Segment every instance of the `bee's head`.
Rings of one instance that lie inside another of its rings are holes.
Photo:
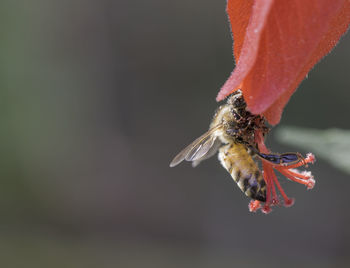
[[[246,103],[243,97],[242,91],[240,90],[236,90],[238,91],[233,92],[230,96],[227,101],[227,104],[232,105],[234,109],[246,108]]]

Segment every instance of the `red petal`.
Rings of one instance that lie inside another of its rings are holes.
[[[340,37],[344,34],[350,23],[350,0],[290,0],[286,1],[276,0],[253,1],[241,0],[228,0],[227,10],[231,23],[234,40],[234,53],[237,63],[233,72],[218,94],[217,101],[222,100],[241,84],[248,107],[252,113],[265,115],[271,124],[278,124],[284,107],[299,84],[314,65],[335,46]]]

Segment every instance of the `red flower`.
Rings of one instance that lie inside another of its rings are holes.
[[[227,0],[227,11],[231,24],[234,42],[234,55],[236,62],[236,67],[220,91],[217,97],[218,101],[222,100],[236,89],[241,88],[249,110],[254,114],[263,114],[272,125],[277,124],[280,120],[283,109],[296,88],[315,64],[332,49],[348,28],[350,21],[350,0],[289,0],[285,1],[277,0]]]
[[[286,1],[278,0],[227,0],[227,11],[231,24],[234,42],[233,50],[236,63],[236,67],[218,94],[217,101],[222,100],[236,90],[241,88],[249,111],[254,114],[261,114],[273,125],[279,123],[284,107],[299,84],[314,65],[334,47],[340,38],[346,31],[350,22],[350,0],[290,0]],[[293,205],[293,199],[288,198],[277,179],[275,174],[274,169],[293,181],[306,185],[309,190],[316,184],[311,174],[307,172],[302,173],[294,169],[314,162],[316,157],[309,153],[306,158],[300,157],[300,161],[290,164],[273,164],[268,161],[262,160],[263,174],[267,187],[267,200],[261,211],[267,213],[271,210],[270,206],[279,203],[276,186],[283,198],[285,206]],[[265,145],[262,133],[258,129],[255,134],[255,140],[261,153],[270,154]],[[251,201],[249,207],[252,212],[261,207],[260,201]]]

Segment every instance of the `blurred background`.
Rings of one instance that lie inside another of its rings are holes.
[[[2,0],[0,4],[1,23],[0,62],[0,158],[0,267],[294,267],[298,266],[321,267],[349,267],[350,233],[349,191],[350,187],[349,173],[336,167],[321,155],[315,165],[310,166],[316,180],[316,187],[310,192],[300,185],[281,179],[282,184],[289,196],[297,199],[292,208],[276,208],[268,215],[249,213],[247,199],[214,157],[194,169],[187,162],[171,170],[168,164],[177,152],[207,130],[212,115],[218,105],[215,101],[216,94],[233,69],[232,42],[224,1],[192,0],[165,1],[59,0]],[[276,152],[299,151],[305,154],[311,149],[277,140],[279,129],[287,126],[322,131],[331,128],[349,129],[350,83],[350,36],[346,35],[334,51],[313,69],[286,107],[280,126],[275,128],[268,140],[269,147]]]

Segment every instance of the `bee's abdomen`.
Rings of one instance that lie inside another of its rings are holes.
[[[266,201],[266,185],[261,172],[256,164],[252,158],[248,153],[244,145],[237,143],[226,145],[220,148],[219,157],[220,162],[224,167],[231,175],[233,179],[237,184],[242,191],[250,198],[264,202]]]

